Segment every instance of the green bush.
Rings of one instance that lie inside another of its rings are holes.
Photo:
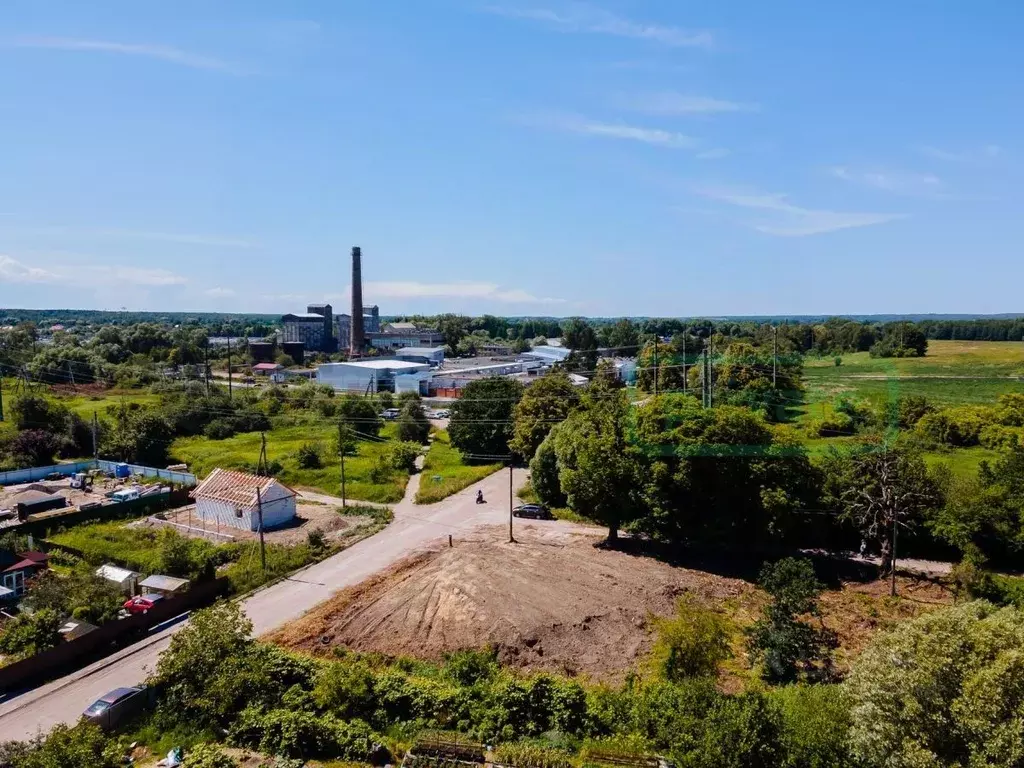
[[[208,743],[201,743],[186,751],[183,764],[184,768],[237,768],[237,762],[216,745]]]
[[[978,439],[979,444],[984,448],[1003,450],[1012,448],[1016,443],[1024,443],[1024,428],[1011,426],[1004,426],[1000,424],[991,424],[983,428],[980,433]]]
[[[937,443],[958,447],[978,446],[982,430],[995,422],[995,413],[992,408],[981,406],[961,406],[959,407],[947,408],[924,415],[918,422],[916,428],[919,434]]]
[[[670,619],[659,619],[656,623],[657,638],[651,652],[650,663],[654,672],[667,681],[677,682],[690,677],[713,676],[717,673],[718,664],[729,657],[728,631],[724,619],[717,613],[686,600],[680,600],[677,607],[677,615]]]
[[[390,447],[388,459],[392,468],[396,470],[411,472],[415,470],[415,463],[417,458],[420,454],[420,444],[415,442],[402,441],[395,444]]]
[[[209,422],[203,430],[204,436],[214,440],[223,440],[231,437],[235,435],[236,431],[233,420],[226,418],[218,418]]]
[[[813,433],[820,437],[831,437],[843,435],[851,435],[855,433],[856,427],[853,419],[847,414],[838,412],[834,412],[821,418],[812,420],[810,428]]]
[[[299,467],[305,469],[317,469],[321,468],[323,464],[321,447],[315,443],[305,443],[298,449],[297,456],[297,462]]]
[[[842,687],[835,685],[813,685],[797,684],[774,689],[768,695],[781,714],[782,726],[782,743],[786,757],[782,765],[786,768],[851,768],[855,765],[849,751],[848,734],[850,717],[848,700]]]
[[[334,758],[364,762],[368,759],[374,740],[369,726],[358,720],[344,722],[329,714],[321,715],[286,709],[262,710],[250,707],[244,710],[230,727],[229,738],[233,743],[274,755],[305,759],[313,757]]]

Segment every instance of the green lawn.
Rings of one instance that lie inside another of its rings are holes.
[[[158,406],[161,402],[160,395],[143,390],[109,390],[99,395],[82,395],[56,398],[73,412],[77,413],[85,420],[91,420],[94,412],[103,417],[108,407],[117,406],[122,403],[146,406]]]
[[[463,463],[460,453],[451,446],[447,431],[436,432],[426,457],[415,502],[419,504],[425,504],[437,502],[463,489],[502,468],[502,464],[468,465]]]
[[[284,469],[276,476],[281,482],[294,488],[305,488],[340,497],[340,461],[331,453],[336,428],[333,424],[317,423],[306,425],[279,427],[267,433],[267,460],[280,462]],[[170,452],[174,459],[188,464],[191,471],[203,478],[217,467],[229,469],[253,469],[258,461],[260,449],[260,433],[244,433],[225,440],[214,440],[204,437],[180,438],[172,443]],[[346,489],[348,498],[381,503],[392,503],[402,500],[409,473],[393,469],[390,479],[382,483],[373,483],[369,475],[378,457],[389,449],[389,444],[359,440],[355,454],[346,457]],[[306,469],[298,467],[297,452],[304,443],[319,443],[325,466],[318,469]],[[381,438],[396,439],[397,426],[389,423],[381,433]]]

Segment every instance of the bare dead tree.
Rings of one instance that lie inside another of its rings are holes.
[[[890,594],[895,596],[896,545],[900,530],[909,532],[934,498],[934,487],[920,458],[882,444],[877,449],[862,454],[853,459],[856,465],[855,482],[843,495],[847,515],[857,526],[865,540],[877,544],[881,556],[880,577],[890,576]]]

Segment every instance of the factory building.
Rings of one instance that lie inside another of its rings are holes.
[[[569,356],[572,351],[564,347],[548,346],[537,346],[521,355],[522,359],[534,360],[542,362],[548,365],[552,365],[564,362]]]
[[[372,393],[382,391],[407,391],[412,388],[416,391],[420,390],[420,382],[431,375],[429,364],[392,359],[378,360],[367,360],[325,364],[317,367],[317,383],[326,385],[338,390]],[[408,376],[415,377],[403,381]]]
[[[310,311],[300,314],[286,314],[282,316],[282,324],[283,328],[281,340],[286,343],[303,342],[305,350],[312,351],[333,352],[337,350],[337,341],[334,336],[333,323],[330,305],[311,305],[308,309],[320,311]]]
[[[411,346],[398,349],[393,356],[396,359],[411,362],[425,363],[434,366],[439,366],[444,363],[445,356],[443,347],[415,347]]]
[[[386,350],[394,350],[411,347],[437,347],[443,344],[444,337],[439,331],[432,329],[422,329],[411,323],[385,323],[378,332],[367,332],[366,336],[371,346],[377,349]]]

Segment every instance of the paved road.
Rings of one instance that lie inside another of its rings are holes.
[[[326,560],[305,569],[282,581],[253,594],[242,603],[258,635],[294,620],[341,588],[353,585],[435,540],[452,535],[457,538],[483,526],[505,522],[508,518],[509,472],[501,471],[453,496],[434,505],[418,506],[411,503],[421,475],[414,475],[410,481],[405,497],[395,508],[395,521],[383,531]],[[183,626],[182,622],[71,675],[0,703],[0,740],[27,738],[60,722],[73,722],[92,701],[113,688],[138,684],[153,670],[159,655],[169,644],[171,635]],[[517,470],[512,486],[518,489],[525,481],[525,471]],[[489,504],[475,505],[476,489],[482,489]]]

